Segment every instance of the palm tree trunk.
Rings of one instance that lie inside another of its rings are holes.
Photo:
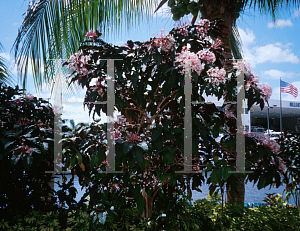
[[[232,28],[235,23],[237,18],[237,14],[235,13],[237,8],[237,3],[236,5],[234,1],[222,0],[213,0],[209,1],[203,1],[203,3],[200,7],[200,10],[202,18],[203,18],[211,20],[221,19],[224,21],[220,23],[223,27],[221,31],[222,36],[221,40],[223,44],[224,50],[224,56],[225,60],[224,65],[228,68],[232,68],[232,60],[233,56],[232,56],[230,40],[230,35],[232,31]]]
[[[232,54],[230,40],[230,35],[232,31],[232,28],[235,23],[238,16],[236,12],[238,9],[238,2],[226,0],[212,0],[210,1],[203,1],[203,3],[200,7],[200,11],[202,15],[202,18],[213,20],[220,18],[223,20],[222,24],[223,27],[221,31],[222,36],[221,40],[223,44],[224,50],[224,59],[225,57],[224,66],[227,68],[233,68],[232,61],[233,57]],[[237,178],[236,183],[236,187],[232,192],[230,182],[227,183],[226,188],[226,204],[237,204],[244,205],[245,191],[245,186],[244,181]]]

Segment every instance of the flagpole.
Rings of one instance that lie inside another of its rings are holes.
[[[280,132],[282,132],[282,108],[281,93],[281,76],[280,78]]]

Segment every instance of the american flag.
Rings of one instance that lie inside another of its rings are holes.
[[[298,94],[298,92],[297,88],[293,86],[294,85],[288,83],[281,80],[280,79],[281,83],[281,93],[288,93],[292,95],[293,95],[294,98],[297,98]]]

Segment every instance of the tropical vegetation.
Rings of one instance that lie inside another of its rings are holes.
[[[64,127],[60,132],[54,123],[55,114],[49,102],[26,93],[22,95],[18,87],[14,88],[1,84],[0,131],[0,172],[4,177],[0,179],[0,203],[1,227],[6,230],[28,230],[38,227],[42,230],[52,229],[63,230],[82,229],[127,230],[238,230],[241,226],[246,230],[271,230],[275,227],[286,229],[297,229],[299,225],[299,209],[287,206],[280,198],[269,195],[266,200],[268,206],[256,210],[244,208],[244,181],[250,181],[257,184],[258,189],[286,184],[286,189],[293,194],[299,189],[298,133],[287,132],[277,141],[245,132],[245,169],[254,173],[234,173],[236,164],[237,132],[243,132],[235,126],[240,113],[232,102],[238,101],[237,95],[240,91],[237,85],[237,76],[242,76],[248,110],[254,104],[259,104],[262,109],[272,94],[272,90],[268,84],[259,82],[258,76],[243,61],[235,61],[232,66],[229,38],[230,31],[237,15],[233,14],[228,20],[228,12],[231,6],[223,4],[168,0],[174,20],[190,12],[195,16],[192,23],[180,21],[168,34],[163,31],[155,37],[144,42],[128,40],[125,46],[118,46],[104,42],[98,29],[85,31],[86,40],[75,35],[103,21],[92,17],[91,8],[96,16],[100,11],[95,10],[100,2],[84,2],[33,1],[27,13],[21,34],[16,43],[18,55],[29,58],[28,53],[32,44],[19,48],[21,40],[33,38],[37,28],[51,28],[58,31],[47,37],[50,44],[44,46],[44,51],[50,49],[48,58],[61,57],[72,49],[72,55],[63,65],[73,71],[68,80],[86,89],[85,106],[93,117],[103,112],[109,117],[112,111],[102,102],[114,98],[114,108],[123,115],[115,122],[102,123],[96,120],[91,124],[79,124],[70,128]],[[54,134],[61,134],[63,169],[72,171],[72,179],[67,183],[65,176],[56,193],[51,186],[54,179],[45,171],[51,171],[55,166],[53,158]],[[209,201],[197,201],[191,206],[192,190],[201,191],[200,186],[205,182],[209,184],[210,195],[216,195]],[[79,202],[75,201],[76,193],[73,183],[75,174],[86,191]],[[224,100],[222,107],[206,103],[203,95],[211,95]],[[109,88],[109,60],[114,60],[114,88]],[[225,185],[227,192],[227,202],[226,207],[217,203],[221,199],[216,196],[219,191],[223,195]],[[111,148],[108,144],[108,138],[114,142],[114,167],[109,157]],[[245,1],[233,9],[238,14],[249,2]],[[191,127],[191,135],[186,138],[183,132],[187,125]],[[185,150],[191,151],[191,162],[187,164]],[[209,18],[196,20],[199,10]],[[56,18],[53,9],[58,9],[65,16]],[[109,9],[115,9],[115,3],[102,2]],[[72,24],[73,28],[67,31],[59,29]],[[221,132],[225,134],[220,141],[215,141]],[[64,34],[73,35],[72,39],[65,39]],[[20,59],[20,68],[28,61]],[[116,173],[107,173],[107,169],[119,171]],[[34,72],[38,76],[40,62]],[[55,21],[58,28],[50,27]],[[189,101],[193,102],[191,107],[185,104]],[[191,141],[190,146],[186,149],[186,143]],[[43,79],[37,78],[37,83],[41,83]],[[261,1],[253,1],[260,6]],[[218,14],[210,15],[212,10]],[[58,45],[65,47],[61,51]],[[217,12],[213,7],[219,7]],[[113,89],[112,94],[107,93]]]

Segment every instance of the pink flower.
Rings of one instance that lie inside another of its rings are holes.
[[[129,134],[129,137],[125,138],[127,139],[127,141],[135,143],[138,141],[141,141],[142,140],[140,136],[138,136],[135,132],[134,135],[131,131]]]
[[[122,139],[123,137],[122,138],[122,133],[117,129],[115,129],[114,132],[114,140]]]
[[[20,118],[17,122],[16,124],[19,125],[26,125],[30,124],[30,120],[27,118]]]
[[[71,56],[68,62],[68,68],[69,68],[84,76],[86,76],[88,75],[88,71],[86,67],[86,66],[91,59],[90,56],[86,55],[88,56],[83,55],[83,53],[76,53],[72,55]]]
[[[225,118],[230,119],[230,118],[234,118],[235,119],[236,118],[234,114],[232,113],[234,112],[229,111],[225,111]]]
[[[279,170],[283,171],[284,173],[286,170],[286,166],[283,160],[279,157],[278,156],[279,164]]]
[[[106,86],[105,83],[105,81],[101,81],[101,79],[99,78],[96,83],[96,85],[90,87],[90,90],[93,91],[97,91],[99,96],[103,98],[105,91],[104,87]]]
[[[85,36],[93,40],[97,38],[98,38],[98,36],[97,31],[93,31],[91,30],[87,32]]]
[[[25,156],[31,155],[32,155],[32,154],[34,151],[35,150],[25,145],[23,144],[25,143],[21,144],[24,146],[17,146],[20,147],[12,153],[15,154],[19,154],[18,157],[18,158],[23,154],[27,155]]]
[[[199,58],[200,59],[206,61],[210,61],[208,62],[214,63],[216,60],[215,54],[212,52],[208,50],[199,50],[201,51],[197,52],[197,54]]]
[[[244,61],[238,61],[233,63],[233,68],[236,69],[243,71],[245,70],[245,65]]]
[[[263,145],[268,148],[270,148],[273,153],[278,154],[280,151],[280,146],[275,140],[271,140],[268,136],[262,135],[256,137],[259,142]]]
[[[202,175],[203,171],[204,170],[201,170],[199,166],[193,166],[193,170],[196,171],[200,172]]]
[[[201,60],[198,58],[197,54],[194,53],[189,51],[190,50],[186,47],[183,47],[183,48],[180,54],[177,54],[176,61],[174,62],[179,62],[179,67],[183,68],[184,69],[178,72],[185,75],[185,69],[191,70],[196,72],[199,76],[201,74],[202,68]]]
[[[204,38],[206,35],[208,31],[208,29],[210,25],[210,21],[206,19],[200,19],[196,24],[196,31],[197,31],[200,38]]]
[[[28,92],[25,96],[26,99],[30,100],[34,98],[35,97],[31,94],[29,93]]]
[[[224,68],[219,69],[219,67],[214,67],[216,68],[210,68],[207,72],[208,76],[213,77],[214,79],[214,84],[217,85],[218,85],[220,81],[221,82],[225,83],[226,82],[225,75],[226,77],[226,72]]]
[[[222,43],[220,39],[217,38],[214,42],[214,44],[212,46],[213,49],[218,50],[218,49],[223,50],[222,46],[221,48]]]
[[[153,45],[156,47],[161,47],[162,50],[166,52],[168,52],[173,47],[174,43],[171,39],[172,39],[172,35],[167,35],[163,34],[163,30],[164,31],[162,28],[160,35],[159,33],[159,37],[157,38],[154,37],[153,40]]]
[[[21,99],[22,98],[17,98],[19,99],[16,99],[11,102],[12,104],[21,105],[22,104]]]
[[[261,91],[263,95],[264,100],[267,101],[269,100],[272,94],[272,90],[271,86],[267,83],[262,83],[264,84],[259,84],[258,87]]]
[[[184,36],[188,36],[188,32],[187,28],[188,22],[186,21],[184,22],[180,20],[175,27],[176,33],[179,34],[183,35]]]

